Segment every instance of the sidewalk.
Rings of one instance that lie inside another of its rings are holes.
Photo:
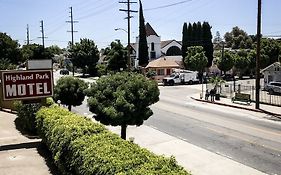
[[[265,174],[257,170],[234,161],[228,158],[206,150],[191,144],[182,140],[159,131],[153,128],[143,125],[139,127],[129,126],[127,130],[127,138],[134,137],[134,142],[142,147],[147,149],[157,154],[161,155],[170,156],[174,156],[179,164],[189,171],[194,175],[252,175],[265,175]],[[120,127],[106,127],[115,133],[120,135]]]
[[[174,137],[150,127],[143,125],[139,127],[129,126],[127,130],[127,138],[134,137],[134,142],[142,147],[147,149],[157,154],[168,156],[174,156],[180,165],[195,175],[237,175],[235,174],[244,175],[265,175],[262,172],[234,161],[228,158],[206,150]],[[0,111],[0,155],[0,175],[43,175],[56,174],[50,167],[48,160],[45,160],[46,155],[40,151],[40,139],[28,139],[16,130],[14,122],[16,115]],[[120,134],[120,127],[109,127],[108,128],[115,133]]]
[[[40,139],[30,139],[24,136],[17,130],[15,126],[14,121],[16,119],[16,115],[1,111],[0,112],[0,175],[50,175],[55,173],[51,173],[53,170],[49,168],[48,161],[48,155],[43,151]]]
[[[268,114],[273,116],[279,119],[281,119],[281,107],[269,105],[264,104],[260,104],[260,109],[256,109],[255,106],[255,102],[251,102],[249,105],[245,103],[241,102],[232,102],[231,99],[227,98],[220,97],[220,100],[216,100],[213,102],[210,101],[210,97],[209,96],[209,100],[201,99],[200,98],[200,94],[196,94],[196,95],[191,96],[191,98],[198,101],[211,103],[217,105],[221,105],[235,108],[257,112]]]

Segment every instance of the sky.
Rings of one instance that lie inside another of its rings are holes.
[[[70,10],[69,7],[73,7],[73,14],[74,20],[79,22],[74,24],[74,30],[79,32],[74,33],[74,41],[77,42],[82,38],[88,38],[94,41],[99,48],[105,48],[113,41],[119,39],[123,45],[127,45],[127,20],[123,19],[128,15],[118,9],[127,9],[126,4],[122,3],[118,0],[0,0],[0,32],[5,32],[15,40],[18,40],[21,45],[26,43],[27,23],[29,27],[31,43],[35,43],[42,44],[40,28],[40,20],[44,21],[45,44],[46,46],[55,45],[65,48],[71,40],[71,33],[66,32],[70,30],[70,24],[65,22],[70,20],[69,15]],[[207,21],[212,27],[212,33],[214,37],[218,30],[221,36],[230,31],[233,27],[238,26],[249,34],[256,34],[257,8],[258,0],[161,0],[142,0],[144,12],[145,21],[149,22],[159,36],[161,36],[161,41],[166,40],[175,39],[180,41],[182,37],[182,27],[184,22],[191,23],[201,21]],[[281,0],[262,0],[262,35],[281,35],[281,14],[280,10],[281,4]],[[131,18],[131,42],[135,42],[138,35],[139,17],[139,13],[133,13],[133,18]],[[139,4],[137,0],[131,6],[131,10],[139,10]],[[113,30],[117,28],[125,29],[123,30]]]

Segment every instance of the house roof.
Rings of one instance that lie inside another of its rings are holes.
[[[146,31],[146,36],[148,36],[153,35],[158,36],[158,35],[149,23],[146,23],[146,27],[145,25]]]
[[[169,68],[167,67],[174,68],[180,68],[182,64],[182,56],[163,56],[159,58],[150,62],[149,63],[146,67],[147,68]]]
[[[171,40],[161,41],[161,48],[164,48],[165,47],[174,41],[180,44],[181,46],[182,44],[182,42],[181,41],[177,41],[173,39],[174,40]]]
[[[260,71],[262,73],[271,69],[275,67],[280,67],[281,69],[281,63],[280,62],[276,62],[268,66]]]

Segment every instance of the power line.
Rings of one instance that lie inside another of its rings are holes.
[[[146,11],[155,10],[169,7],[174,6],[188,2],[193,1],[191,0],[186,0],[182,1],[175,3],[170,4],[157,7],[145,9],[143,10]]]
[[[105,12],[109,10],[111,10],[109,9],[115,6],[115,3],[113,3],[111,4],[110,5],[103,8],[99,10],[89,14],[79,17],[78,20],[80,20],[94,16],[98,14],[104,13]]]

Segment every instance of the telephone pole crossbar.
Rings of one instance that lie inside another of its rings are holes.
[[[119,2],[120,3],[127,4],[127,9],[119,9],[119,11],[122,11],[127,13],[127,17],[124,19],[127,19],[128,23],[128,31],[127,29],[128,35],[128,43],[127,48],[128,52],[127,50],[128,53],[127,53],[128,58],[127,63],[128,61],[127,65],[128,63],[128,69],[130,72],[131,68],[131,64],[130,49],[131,51],[130,47],[131,49],[130,42],[130,18],[134,17],[130,15],[132,14],[130,13],[136,13],[139,11],[131,10],[131,9],[130,5],[138,2],[130,2],[130,0],[125,1]]]
[[[66,32],[71,32],[71,47],[74,43],[74,32],[78,32],[79,31],[74,31],[74,23],[78,23],[78,21],[74,21],[73,18],[73,10],[71,6],[70,9],[70,14],[69,18],[70,16],[70,21],[66,21],[66,22],[71,24],[71,30]]]

